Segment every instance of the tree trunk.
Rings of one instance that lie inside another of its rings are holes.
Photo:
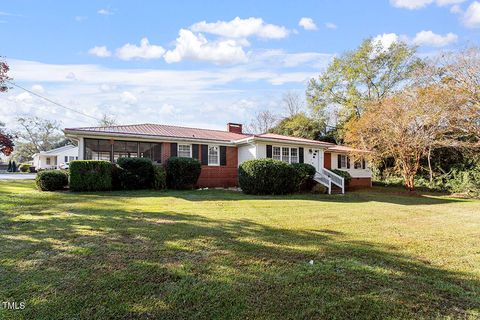
[[[431,147],[429,147],[428,152],[427,158],[428,162],[429,172],[429,180],[431,184],[433,181],[433,173],[431,163]]]

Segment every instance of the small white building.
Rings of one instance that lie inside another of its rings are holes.
[[[36,170],[41,169],[56,169],[60,166],[74,160],[78,160],[78,156],[79,150],[77,146],[71,145],[67,145],[65,146],[47,151],[43,151],[39,153],[33,154],[33,166],[35,166]]]

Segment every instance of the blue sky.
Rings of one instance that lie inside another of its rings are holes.
[[[308,79],[319,74],[335,54],[354,49],[365,38],[372,37],[386,44],[402,40],[419,46],[419,53],[432,55],[444,50],[454,50],[470,45],[477,45],[480,33],[480,2],[468,0],[298,1],[183,1],[171,2],[149,1],[0,1],[0,53],[10,63],[15,81],[35,92],[95,117],[105,113],[114,115],[120,123],[151,122],[221,128],[229,121],[246,123],[260,110],[268,109],[282,114],[281,95],[288,90],[295,90],[303,94]],[[0,97],[0,119],[13,127],[15,115],[35,115],[60,121],[64,127],[94,125],[95,121],[55,106],[16,88]]]

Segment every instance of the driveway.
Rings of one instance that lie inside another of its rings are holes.
[[[4,174],[0,174],[0,180],[32,180],[36,178],[36,173],[15,174],[10,173],[6,173]]]

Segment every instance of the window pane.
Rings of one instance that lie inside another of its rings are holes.
[[[96,157],[94,158],[92,153],[98,149],[98,140],[94,139],[84,139],[85,148],[85,152],[84,156],[85,160],[95,160],[98,158]]]
[[[218,165],[219,163],[219,151],[217,146],[209,146],[208,153],[208,164],[211,165]]]
[[[280,147],[273,147],[272,150],[272,158],[277,160],[281,160],[281,154]]]
[[[151,143],[139,142],[139,157],[147,158],[152,159],[152,145]]]
[[[98,140],[98,145],[97,154],[98,160],[112,161],[111,160],[111,147],[112,149],[111,141],[107,140]]]
[[[293,163],[298,163],[298,149],[296,148],[291,148],[290,152],[291,152],[290,156],[291,156],[290,162]]]
[[[346,156],[345,155],[341,155],[341,168],[346,168],[347,166]]]
[[[191,145],[180,145],[179,143],[178,148],[178,157],[191,157]]]
[[[289,148],[283,147],[282,148],[282,161],[287,162],[289,162]]]
[[[152,161],[154,161],[158,163],[161,163],[161,157],[162,159],[161,153],[161,149],[162,145],[159,143],[154,143],[156,144],[152,144]]]

